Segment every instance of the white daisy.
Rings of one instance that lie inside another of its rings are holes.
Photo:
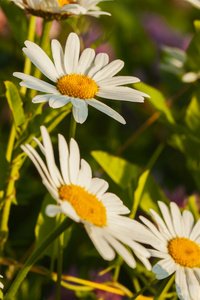
[[[170,203],[171,210],[162,202],[158,202],[163,218],[163,220],[154,210],[150,210],[151,214],[157,224],[157,228],[147,219],[141,216],[140,218],[144,224],[150,229],[149,240],[145,240],[146,236],[144,238],[144,242],[149,244],[155,249],[149,249],[151,256],[162,259],[156,264],[155,264],[152,270],[156,275],[156,279],[163,279],[169,276],[175,272],[176,291],[180,299],[185,300],[195,300],[200,299],[200,219],[194,226],[194,219],[192,214],[189,210],[184,210],[182,215],[177,205],[173,202]]]
[[[70,139],[69,150],[65,139],[62,135],[58,135],[59,158],[60,164],[60,172],[55,163],[54,154],[50,138],[46,128],[42,125],[41,130],[43,145],[35,138],[34,138],[44,155],[46,160],[46,165],[35,149],[28,144],[21,146],[26,153],[35,165],[42,179],[43,183],[56,201],[58,205],[48,205],[46,209],[46,215],[53,217],[62,212],[76,222],[81,222],[84,226],[88,234],[94,245],[102,257],[106,260],[112,260],[115,256],[115,251],[118,252],[129,266],[134,268],[136,265],[135,259],[123,244],[129,246],[135,254],[143,263],[148,270],[152,268],[147,258],[150,256],[148,250],[135,241],[140,239],[140,229],[145,230],[144,226],[138,222],[127,217],[121,215],[129,213],[129,210],[115,194],[106,192],[108,188],[108,183],[102,179],[96,178],[92,178],[92,172],[88,163],[84,160],[80,158],[79,147],[74,139]],[[145,231],[148,235],[148,230]]]
[[[149,97],[146,94],[128,87],[120,86],[124,84],[128,84],[140,81],[138,78],[129,76],[113,76],[123,68],[124,62],[120,60],[115,60],[109,64],[109,56],[104,53],[100,53],[95,56],[95,51],[90,48],[85,49],[79,58],[80,48],[80,42],[78,37],[75,33],[71,33],[66,41],[65,54],[60,44],[57,40],[52,40],[51,46],[54,63],[39,46],[32,42],[28,41],[25,42],[26,48],[23,48],[23,51],[40,71],[54,83],[53,85],[29,75],[22,73],[15,72],[13,75],[23,80],[20,85],[43,92],[48,94],[38,95],[31,100],[36,103],[49,101],[49,105],[54,108],[58,108],[64,106],[71,101],[74,118],[78,123],[83,123],[86,119],[88,115],[88,105],[92,106],[120,122],[124,124],[125,122],[121,115],[103,103],[94,98],[96,96],[111,99],[135,102],[143,102],[145,97]]]
[[[3,283],[0,282],[0,289],[3,289],[4,287]],[[0,278],[3,278],[2,274],[1,276],[0,274]]]
[[[97,4],[103,1],[108,1],[106,0],[12,0],[16,5],[23,9],[28,13],[48,19],[56,19],[58,20],[65,19],[72,16],[85,15],[89,15],[97,17],[101,15],[110,15],[109,13],[101,11]]]

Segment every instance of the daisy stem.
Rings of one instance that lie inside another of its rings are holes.
[[[4,248],[4,245],[7,239],[8,233],[8,222],[10,211],[11,204],[13,196],[15,195],[14,190],[14,186],[16,178],[17,180],[18,170],[18,164],[11,163],[12,159],[12,155],[16,136],[16,131],[14,123],[13,122],[12,127],[10,133],[6,154],[6,158],[11,168],[9,180],[4,196],[2,203],[3,203],[2,211],[0,217],[1,217],[0,228],[1,235],[0,244],[0,258],[2,257]]]
[[[159,300],[163,300],[166,299],[166,295],[169,290],[174,282],[175,275],[173,275],[165,286],[161,293],[157,299]]]
[[[61,233],[58,239],[58,247],[57,264],[57,274],[56,291],[56,295],[55,300],[60,300],[61,292],[61,285],[62,273],[63,255],[64,236],[64,233]],[[59,224],[61,224],[65,218],[65,216],[64,214],[60,214],[59,219]]]
[[[31,15],[29,23],[28,35],[27,40],[34,42],[35,32],[35,27],[36,17],[32,15]],[[25,60],[25,61],[23,73],[27,74],[29,75],[31,71],[31,62],[30,60],[26,55]],[[21,86],[20,91],[23,96],[25,96],[27,89],[26,87],[22,87]]]
[[[73,113],[71,113],[71,120],[70,125],[69,140],[72,138],[75,138],[76,126],[76,122],[73,116]]]
[[[67,218],[51,232],[49,234],[37,248],[35,249],[26,262],[23,267],[18,274],[15,280],[8,291],[4,298],[4,300],[8,300],[13,299],[13,298],[17,291],[19,287],[30,270],[31,268],[39,258],[42,253],[47,247],[51,242],[52,242],[72,224],[72,221],[68,218]]]

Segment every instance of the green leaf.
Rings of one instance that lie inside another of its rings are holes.
[[[129,186],[132,181],[136,182],[138,177],[140,173],[140,171],[139,167],[123,159],[107,153],[102,151],[92,151],[91,153],[94,158],[109,176],[115,183],[125,189]]]
[[[47,194],[44,199],[36,224],[35,230],[36,242],[36,247],[41,244],[44,239],[49,233],[51,231],[58,225],[58,222],[56,217],[52,218],[53,217],[48,217],[45,213],[46,206],[50,204],[56,204],[55,200],[52,198],[50,194]],[[58,243],[58,237],[54,242],[49,245],[43,253],[43,255],[46,255],[54,259],[57,257]],[[70,239],[71,233],[71,226],[69,229],[64,232],[64,247],[66,246],[69,239]]]
[[[6,81],[5,80],[6,92],[6,97],[11,110],[13,114],[14,120],[16,127],[18,127],[24,124],[25,120],[25,117],[23,107],[22,108],[23,103],[21,99],[18,91],[16,87],[12,82]]]
[[[146,98],[145,102],[146,101],[147,101],[153,106],[156,111],[160,113],[161,116],[171,124],[175,124],[175,122],[174,118],[169,109],[166,105],[166,100],[162,93],[156,89],[148,85],[141,82],[134,84],[134,87],[143,92],[144,92],[150,96],[150,98]]]
[[[189,208],[189,209],[192,213],[194,217],[196,222],[198,221],[199,217],[199,213],[197,205],[198,201],[197,195],[191,195],[188,199],[187,205]]]
[[[134,194],[134,199],[133,210],[131,214],[132,215],[134,216],[137,210],[137,209],[139,205],[141,209],[145,211],[149,211],[150,208],[155,210],[155,211],[159,212],[158,206],[157,205],[157,201],[160,200],[165,202],[166,203],[168,202],[167,198],[166,198],[157,182],[154,179],[150,174],[150,170],[146,170],[140,177],[139,179],[137,188]]]
[[[200,32],[198,31],[194,36],[186,52],[187,56],[186,65],[189,71],[199,71],[200,69]]]
[[[200,136],[200,99],[199,92],[198,90],[195,96],[194,95],[187,109],[185,119],[186,123],[188,127],[192,132],[192,133],[198,137]]]
[[[24,42],[25,41],[27,37],[28,27],[28,20],[24,11],[14,4],[12,1],[8,0],[1,0],[1,7],[5,14],[7,18],[9,24],[13,32],[13,35],[16,40],[17,43],[21,46],[23,46]]]

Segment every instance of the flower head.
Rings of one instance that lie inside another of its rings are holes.
[[[49,105],[54,108],[59,108],[71,102],[73,106],[73,115],[77,123],[83,123],[86,119],[88,115],[88,105],[90,105],[122,123],[126,123],[121,115],[103,103],[97,100],[96,96],[104,98],[129,101],[134,102],[143,102],[146,94],[128,87],[120,85],[138,82],[139,78],[128,76],[114,76],[123,68],[124,64],[122,60],[115,60],[110,63],[108,55],[104,53],[100,53],[95,56],[95,51],[89,48],[85,49],[79,58],[80,48],[80,42],[78,37],[75,33],[71,33],[67,40],[64,54],[60,43],[56,40],[52,40],[51,46],[54,64],[42,49],[34,43],[27,41],[25,42],[26,48],[22,48],[24,52],[40,71],[55,84],[50,84],[46,82],[29,75],[22,73],[15,72],[13,75],[23,80],[20,85],[46,93],[43,95],[38,95],[31,100],[36,103],[49,101]]]
[[[177,205],[173,202],[170,203],[170,211],[168,208],[163,202],[158,202],[160,209],[162,213],[163,219],[153,210],[149,210],[157,225],[158,229],[148,220],[141,216],[140,219],[150,230],[148,243],[155,249],[149,249],[151,256],[162,259],[156,264],[155,264],[152,270],[156,275],[156,279],[163,279],[169,276],[175,272],[175,277],[176,289],[179,299],[186,300],[199,299],[200,291],[200,219],[194,226],[194,218],[190,211],[184,210],[182,215]]]
[[[43,145],[36,139],[35,139],[46,159],[46,165],[34,148],[27,144],[21,147],[28,155],[35,165],[42,178],[43,183],[57,203],[57,205],[48,205],[46,209],[46,215],[53,217],[62,212],[76,222],[81,222],[84,226],[90,238],[98,251],[105,260],[112,260],[115,256],[115,251],[118,252],[130,267],[135,267],[135,260],[131,254],[124,246],[124,244],[130,247],[138,258],[143,262],[147,269],[151,268],[148,258],[150,253],[142,246],[135,241],[140,241],[140,231],[141,227],[145,230],[144,226],[138,222],[122,215],[129,213],[129,210],[115,194],[106,192],[108,188],[108,183],[102,179],[96,178],[92,178],[92,172],[90,166],[85,160],[81,159],[78,146],[75,140],[71,138],[69,149],[65,139],[62,135],[58,134],[59,159],[61,172],[56,165],[52,146],[50,138],[46,128],[42,125],[41,130]]]
[[[28,13],[41,17],[48,19],[56,19],[58,20],[65,19],[72,16],[83,15],[91,15],[97,17],[101,15],[110,15],[109,13],[101,11],[97,5],[98,3],[107,0],[12,0],[13,2]]]

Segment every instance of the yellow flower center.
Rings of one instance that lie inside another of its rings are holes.
[[[90,99],[94,98],[98,90],[98,87],[95,81],[91,78],[87,76],[79,74],[71,74],[62,77],[58,80],[57,85],[56,85],[59,92],[63,95],[67,95],[70,97],[82,99]]]
[[[95,195],[88,193],[85,189],[85,188],[75,185],[71,184],[72,185],[65,185],[60,187],[59,191],[59,195],[61,200],[68,201],[73,207],[76,212],[80,218],[89,222],[95,225],[95,226],[102,227],[106,225],[107,219],[106,210],[104,206],[101,201],[99,201],[97,197]]]
[[[59,6],[60,8],[65,5],[72,4],[70,3],[75,3],[75,0],[57,0],[59,4]]]
[[[168,247],[168,251],[176,263],[182,266],[190,268],[200,267],[200,248],[198,244],[191,240],[186,238],[174,238],[169,242]]]

